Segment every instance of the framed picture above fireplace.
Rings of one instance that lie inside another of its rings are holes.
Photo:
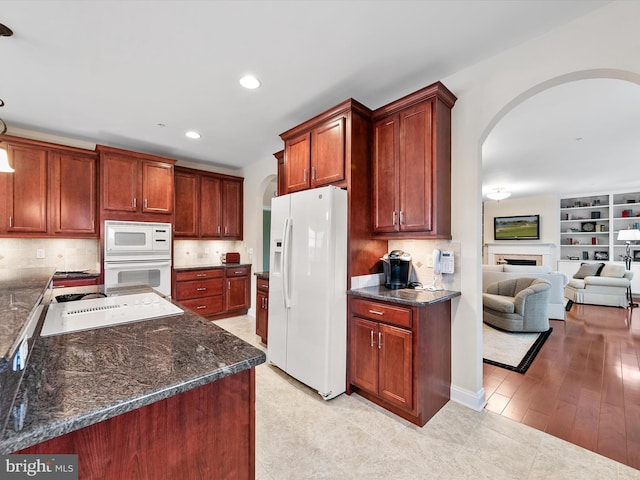
[[[494,240],[540,240],[540,215],[521,215],[519,216],[514,216],[494,217]]]

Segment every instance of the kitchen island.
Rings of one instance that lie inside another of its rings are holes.
[[[196,314],[185,310],[184,314],[66,334],[37,338],[13,406],[13,414],[0,440],[0,453],[78,454],[80,479],[253,478],[255,469],[255,378],[254,367],[265,361],[265,353]]]

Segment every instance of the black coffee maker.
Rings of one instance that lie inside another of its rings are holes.
[[[392,250],[389,254],[385,254],[382,259],[384,268],[385,280],[385,286],[390,289],[402,289],[408,287],[411,276],[412,266],[411,255],[401,250]]]

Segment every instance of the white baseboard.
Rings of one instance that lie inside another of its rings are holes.
[[[482,388],[475,393],[471,391],[457,387],[452,384],[450,391],[451,400],[468,407],[476,411],[482,411],[486,404],[486,396],[484,388]]]

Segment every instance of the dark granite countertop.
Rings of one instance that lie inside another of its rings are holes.
[[[387,288],[383,285],[375,286],[349,290],[347,293],[351,295],[370,299],[390,302],[405,305],[421,307],[440,302],[450,300],[461,295],[461,292],[448,290],[433,291],[409,289],[402,289],[392,290]]]
[[[198,315],[187,311],[182,315],[161,318],[37,339],[13,408],[24,406],[27,410],[21,426],[11,418],[0,441],[0,454],[6,454],[127,412],[256,366],[266,361],[265,353]]]
[[[9,357],[16,346],[17,340],[21,338],[27,326],[27,321],[38,305],[42,297],[46,292],[55,269],[51,268],[25,268],[21,269],[0,269],[0,361]]]
[[[269,273],[268,271],[266,272],[255,272],[254,275],[258,278],[265,280],[269,280]]]
[[[240,263],[225,263],[227,264],[205,265],[192,265],[174,266],[173,269],[175,271],[186,271],[208,269],[218,269],[229,268],[246,267],[250,267],[252,264]]]

